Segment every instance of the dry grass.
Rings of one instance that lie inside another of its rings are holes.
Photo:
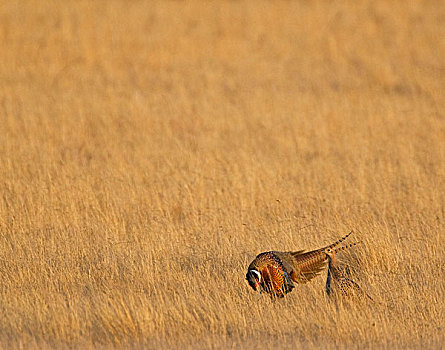
[[[444,342],[445,264],[444,255],[445,121],[445,3],[441,1],[186,2],[98,1],[1,1],[0,10],[0,342],[3,347],[54,347],[245,348],[440,347]],[[247,265],[259,251],[319,248],[352,229],[364,244],[341,256],[350,261],[360,284],[376,300],[376,304],[349,303],[337,306],[325,299],[323,288],[325,275],[274,303],[249,289],[244,279]]]

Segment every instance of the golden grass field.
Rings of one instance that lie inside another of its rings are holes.
[[[232,1],[210,2],[76,1],[4,1],[0,2],[0,346],[4,348],[235,348],[239,349],[274,348],[442,348],[445,343],[445,35],[445,1]],[[315,249],[331,243],[353,229],[350,240],[363,242],[339,256],[375,303],[352,300],[334,303],[324,295],[325,273],[275,302],[249,288],[244,278],[249,262],[261,251]]]

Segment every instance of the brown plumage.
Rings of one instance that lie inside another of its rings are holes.
[[[338,248],[337,251],[328,252],[328,271],[326,283],[326,292],[329,296],[340,297],[355,297],[372,299],[369,295],[362,290],[358,284],[349,278],[344,270],[338,263],[336,259],[336,252],[342,250],[351,246]]]
[[[307,252],[303,250],[292,252],[282,252],[272,251],[259,254],[251,263],[248,268],[246,278],[250,286],[255,290],[260,289],[260,292],[268,293],[272,297],[283,297],[295,287],[295,283],[300,284],[307,283],[320,273],[325,266],[328,258],[328,252],[336,252],[335,247],[345,240],[352,232],[330,245],[313,251]]]

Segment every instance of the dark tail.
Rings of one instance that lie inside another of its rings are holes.
[[[338,247],[334,249],[330,248],[326,249],[326,251],[325,251],[327,255],[333,255],[337,253],[350,248],[359,244],[361,243],[359,242],[355,242],[344,246]]]
[[[320,250],[322,250],[326,251],[331,250],[347,239],[353,232],[353,230],[346,235],[330,245],[325,247]]]

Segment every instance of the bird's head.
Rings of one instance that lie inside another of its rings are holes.
[[[260,282],[261,282],[262,278],[261,274],[257,270],[251,269],[253,270],[249,270],[246,275],[246,279],[251,287],[256,291]]]

